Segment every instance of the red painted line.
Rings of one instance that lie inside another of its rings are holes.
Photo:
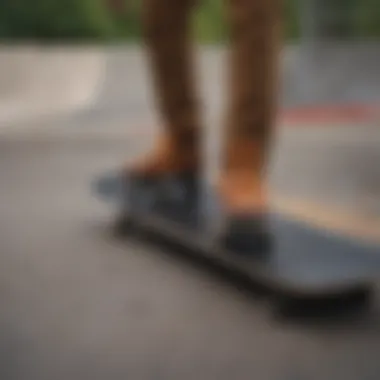
[[[357,124],[359,128],[363,123],[371,123],[380,124],[380,103],[373,105],[360,105],[360,104],[336,106],[314,106],[283,109],[279,111],[277,119],[277,125],[281,127],[304,127],[306,128],[311,127],[326,128],[332,125],[341,127],[350,126]],[[129,131],[129,136],[136,136],[154,134],[157,128],[150,125],[139,125]]]
[[[304,123],[309,124],[334,123],[342,124],[346,123],[354,123],[373,122],[380,121],[380,102],[379,104],[369,105],[356,104],[336,106],[313,106],[293,108],[285,109],[280,111],[278,117],[279,123],[291,124],[295,124],[295,125]]]

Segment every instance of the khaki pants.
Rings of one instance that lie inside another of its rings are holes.
[[[230,31],[230,39],[228,104],[225,117],[226,149],[226,160],[227,166],[232,162],[250,160],[253,156],[261,168],[263,163],[275,115],[277,58],[279,50],[281,15],[281,0],[225,0]],[[155,94],[158,101],[158,107],[166,124],[167,131],[183,148],[197,146],[199,140],[201,123],[198,106],[198,97],[193,70],[190,28],[192,12],[196,4],[193,0],[144,0],[143,19],[145,38],[150,56],[153,74]],[[248,150],[240,149],[244,146],[249,146]]]

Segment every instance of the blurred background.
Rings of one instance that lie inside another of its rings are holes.
[[[246,296],[236,289],[183,263],[169,259],[155,248],[115,239],[106,231],[116,211],[91,197],[90,183],[99,175],[148,150],[158,132],[161,121],[156,115],[139,19],[141,0],[0,0],[0,379],[11,379],[127,379],[256,379],[260,380],[379,379],[380,313],[377,302],[371,317],[337,322],[326,319],[318,323],[285,324],[274,319],[266,303]],[[276,136],[269,173],[274,208],[315,224],[325,229],[343,232],[366,242],[380,242],[380,0],[284,0],[284,43],[281,59],[281,83]],[[224,83],[225,55],[228,50],[228,26],[224,21],[223,0],[203,0],[194,16],[194,37],[197,42],[197,56],[200,90],[204,100],[206,145],[210,176],[214,175],[218,163]]]
[[[143,2],[130,0],[85,0],[79,1],[69,0],[64,3],[52,0],[38,1],[33,4],[25,0],[20,0],[16,2],[9,0],[1,0],[1,38],[7,41],[25,40],[42,42],[83,41],[94,40],[104,42],[119,40],[124,41],[139,41],[141,32],[139,20],[140,9]],[[284,2],[285,22],[285,34],[288,40],[294,42],[306,37],[351,39],[374,39],[380,37],[380,13],[377,0],[330,0],[288,0]],[[224,4],[216,0],[206,0],[199,3],[199,10],[195,16],[195,32],[199,42],[218,43],[226,39],[228,27],[224,22]]]

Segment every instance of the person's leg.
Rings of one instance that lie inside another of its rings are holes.
[[[159,175],[171,172],[194,171],[198,169],[200,158],[200,149],[199,138],[200,131],[197,96],[194,85],[190,22],[192,9],[195,4],[195,0],[144,0],[143,9],[143,26],[152,75],[155,99],[164,124],[160,140],[156,142],[153,152],[131,164],[127,165],[126,171],[146,175]]]
[[[222,244],[235,251],[253,252],[256,247],[268,247],[270,236],[266,223],[266,215],[268,211],[268,204],[265,174],[270,146],[270,141],[274,122],[276,99],[277,65],[279,49],[281,18],[281,0],[227,0],[231,31],[231,41],[229,91],[229,101],[226,118],[226,138],[225,155],[218,190],[229,221],[227,228],[221,239]]]
[[[222,170],[220,185],[220,191],[226,207],[232,213],[261,213],[266,211],[267,205],[267,194],[264,177],[268,157],[270,140],[274,123],[276,99],[277,66],[279,49],[281,18],[281,0],[228,0],[228,13],[231,29],[231,43],[229,89],[229,101],[226,118],[226,135],[225,160]]]

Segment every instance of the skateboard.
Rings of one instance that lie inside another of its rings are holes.
[[[217,243],[226,219],[216,197],[207,183],[188,175],[177,177],[170,177],[154,181],[127,180],[117,173],[105,173],[96,179],[94,186],[96,194],[100,199],[114,203],[120,211],[125,225],[133,226],[184,248],[189,252],[203,259],[251,280],[276,294],[293,299],[318,299],[344,297],[373,290],[380,267],[380,247],[369,243],[359,242],[349,237],[318,228],[285,215],[270,213],[267,220],[272,241],[268,249],[253,245],[251,251],[243,254],[231,251]],[[251,239],[247,234],[242,234],[242,239]]]

